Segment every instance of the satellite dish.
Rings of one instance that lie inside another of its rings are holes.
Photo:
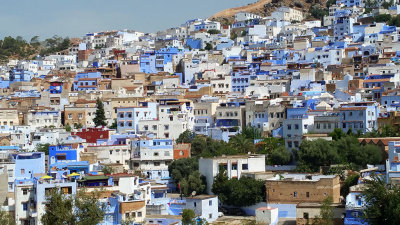
[[[195,196],[196,195],[196,191],[193,191],[192,194],[192,196]]]

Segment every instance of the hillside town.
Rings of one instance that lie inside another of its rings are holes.
[[[191,19],[178,26],[154,33],[147,33],[127,29],[88,33],[79,38],[57,39],[59,43],[41,51],[27,53],[26,57],[7,55],[14,43],[11,37],[1,40],[0,95],[0,223],[22,225],[77,224],[157,224],[162,225],[185,224],[342,224],[349,225],[400,224],[400,160],[400,4],[398,0],[384,1],[338,0],[328,1],[327,6],[304,9],[294,2],[291,6],[278,6],[268,17],[244,11],[235,13],[233,22],[227,19]],[[39,42],[32,41],[25,46],[40,46]]]

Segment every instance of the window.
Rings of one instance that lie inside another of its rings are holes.
[[[307,212],[303,213],[303,218],[307,220],[309,219],[309,213],[305,213]]]
[[[194,207],[198,206],[197,205],[195,201],[194,203]]]
[[[232,164],[232,170],[237,170],[237,164]]]
[[[142,212],[140,211],[141,212],[137,212],[137,217],[142,217]]]
[[[148,125],[145,125],[144,127],[144,131],[145,129],[147,132],[148,128]]]
[[[153,125],[152,128],[153,126],[153,130],[157,130],[157,125]]]
[[[27,211],[28,205],[28,203],[26,202],[22,204],[23,206],[23,211]]]
[[[22,192],[23,190],[23,195],[27,195],[28,191],[27,189],[23,189]]]
[[[310,193],[308,192],[306,192],[306,197],[309,198],[310,197]]]
[[[289,130],[291,130],[291,125],[289,123],[287,126],[288,131]]]
[[[169,130],[169,125],[164,125],[164,129],[167,130]]]
[[[25,174],[25,170],[23,169],[21,169],[21,175],[24,175]]]
[[[160,166],[160,162],[154,162],[154,166]]]
[[[154,152],[154,156],[159,156],[159,153],[158,152]]]
[[[209,219],[212,219],[212,213],[209,214]]]
[[[212,200],[209,200],[209,206],[212,206]]]
[[[293,197],[297,197],[297,192],[294,192],[293,195]]]
[[[72,194],[72,187],[62,187],[62,193],[65,194]]]
[[[242,170],[248,170],[248,164],[242,164]]]
[[[297,124],[295,124],[295,129],[298,130],[299,129],[299,125]]]

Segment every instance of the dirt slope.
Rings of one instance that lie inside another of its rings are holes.
[[[234,21],[234,15],[239,12],[243,11],[256,14],[264,17],[269,15],[277,8],[283,6],[287,6],[301,11],[307,14],[309,10],[312,5],[318,5],[324,9],[327,0],[258,0],[257,2],[250,4],[244,6],[226,9],[215,14],[208,19],[218,21],[223,25],[230,24]]]
[[[263,9],[265,4],[271,3],[271,0],[260,0],[256,2],[245,6],[243,6],[232,8],[226,9],[215,14],[208,19],[227,18],[234,17],[235,14],[242,11],[251,12],[260,11],[258,10]]]

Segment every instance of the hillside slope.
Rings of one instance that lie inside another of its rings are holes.
[[[236,7],[223,10],[223,11],[218,12],[209,18],[212,19],[223,18],[227,18],[234,17],[235,14],[242,11],[251,12],[260,11],[258,10],[263,9],[265,4],[271,3],[271,0],[260,0],[256,2],[245,6]]]
[[[272,12],[277,8],[282,6],[286,6],[291,7],[304,12],[304,13],[308,13],[309,10],[312,5],[317,5],[324,8],[327,0],[269,0],[258,0],[257,2],[243,6],[226,9],[216,13],[216,14],[212,15],[209,19],[221,22],[223,25],[227,24],[231,24],[234,20],[234,15],[239,12],[243,11],[256,14],[264,17],[266,16],[270,16],[271,12]]]

